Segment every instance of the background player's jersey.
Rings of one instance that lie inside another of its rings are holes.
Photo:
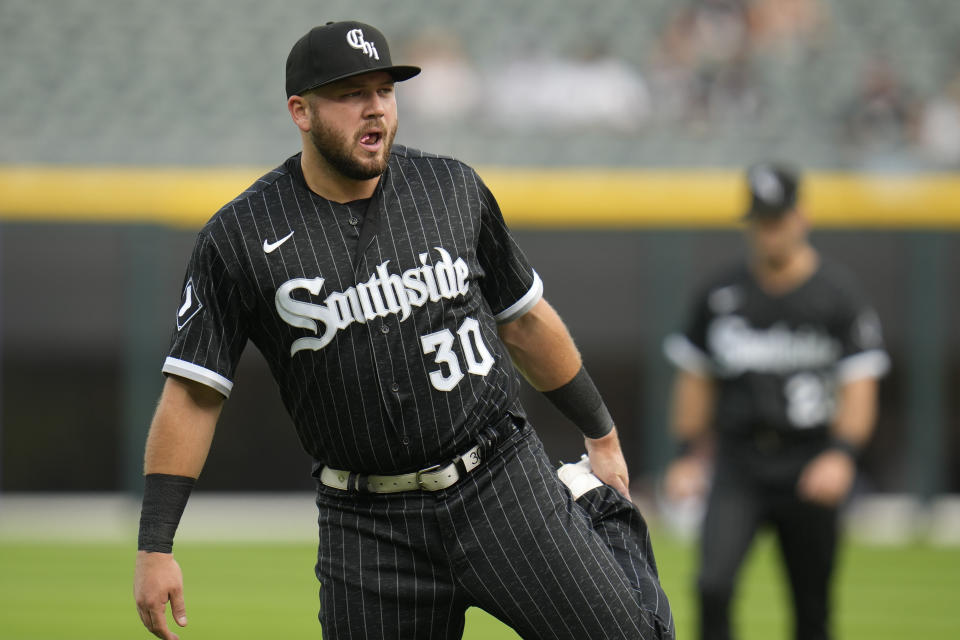
[[[683,333],[669,336],[664,346],[668,357],[678,367],[715,378],[718,387],[714,423],[720,434],[745,435],[771,431],[787,434],[824,433],[834,414],[836,385],[862,377],[880,377],[890,365],[884,348],[879,320],[848,273],[833,264],[823,263],[805,283],[784,295],[774,296],[762,291],[745,264],[715,280],[697,297],[694,310]]]
[[[305,450],[319,462],[360,472],[397,473],[435,464],[469,447],[479,430],[509,412],[520,414],[518,377],[495,326],[524,314],[542,297],[542,284],[508,231],[495,199],[473,170],[460,162],[396,145],[372,200],[338,205],[309,191],[302,176],[299,154],[266,175],[221,210],[201,230],[188,268],[172,345],[162,370],[207,384],[229,396],[239,356],[249,338],[266,357]]]

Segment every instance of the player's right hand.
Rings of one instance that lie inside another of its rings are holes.
[[[629,476],[626,462],[621,447],[616,426],[608,434],[600,438],[584,438],[585,444],[593,474],[603,482],[611,486],[628,499],[632,501],[629,491]]]
[[[708,469],[705,460],[697,456],[689,455],[677,459],[667,468],[664,479],[664,489],[667,496],[671,501],[680,502],[693,498],[700,498],[706,494],[708,486]]]
[[[166,640],[179,640],[178,636],[168,629],[165,612],[165,605],[169,600],[174,620],[181,628],[187,624],[187,620],[183,592],[183,582],[181,569],[172,554],[138,551],[134,579],[134,593],[137,609],[144,626],[157,637]]]

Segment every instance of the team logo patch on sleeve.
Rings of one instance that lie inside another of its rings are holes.
[[[186,284],[183,292],[177,314],[177,327],[179,331],[202,309],[203,305],[194,286],[191,277]]]

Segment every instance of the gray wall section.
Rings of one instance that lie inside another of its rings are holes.
[[[5,224],[0,229],[0,290],[2,297],[2,422],[0,426],[0,491],[138,489],[143,440],[162,381],[160,369],[178,303],[184,270],[195,232],[148,226]],[[681,321],[695,286],[716,267],[742,258],[742,240],[738,231],[523,230],[515,234],[545,281],[545,295],[564,317],[617,420],[635,480],[651,482],[664,464],[672,446],[665,434],[666,401],[672,372],[660,353],[661,339]],[[860,277],[883,320],[894,369],[882,383],[881,416],[876,437],[864,460],[864,483],[869,490],[919,492],[960,491],[960,393],[960,342],[957,337],[960,234],[825,230],[814,233],[814,241],[823,253],[850,266]],[[233,396],[226,406],[200,486],[207,489],[267,490],[310,489],[310,460],[301,452],[261,355],[251,345],[242,359]],[[533,421],[554,459],[573,460],[583,451],[578,433],[541,397],[527,388],[523,394]]]

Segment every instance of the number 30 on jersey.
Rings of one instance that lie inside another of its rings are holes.
[[[455,345],[459,342],[462,359],[468,373],[485,377],[494,364],[494,359],[483,340],[479,324],[474,318],[466,318],[456,331],[456,335],[448,329],[421,336],[420,341],[424,354],[434,354],[434,362],[441,367],[428,374],[432,385],[440,391],[452,391],[464,376],[461,358],[455,350]]]

